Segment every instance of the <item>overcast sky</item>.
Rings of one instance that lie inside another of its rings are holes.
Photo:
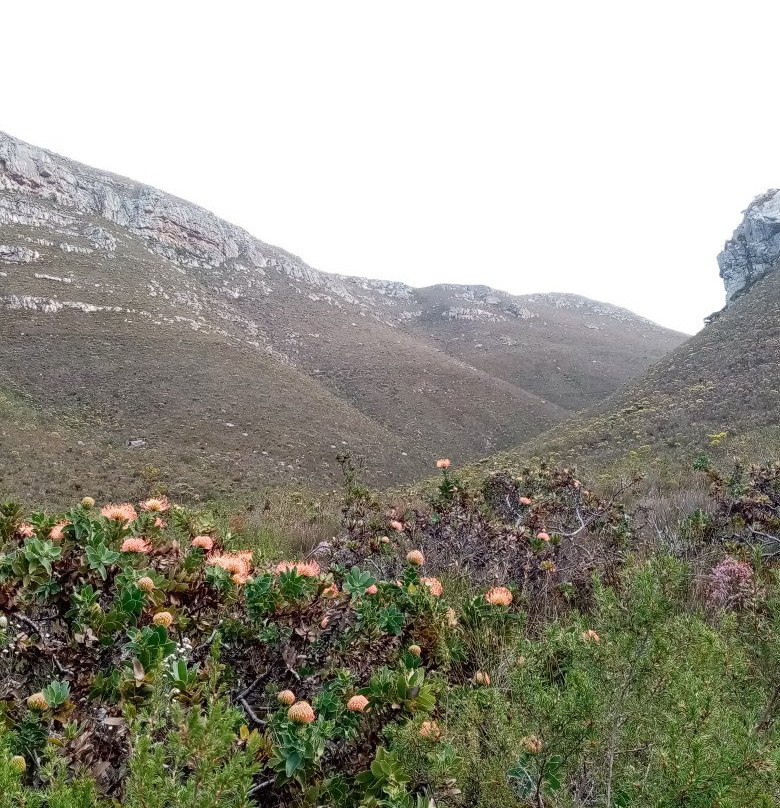
[[[483,283],[515,293],[572,291],[627,307],[670,327],[693,333],[725,300],[715,258],[753,196],[778,183],[777,35],[780,28],[780,2],[713,1],[573,2],[360,2],[274,0],[270,2],[44,2],[26,1],[2,4],[0,128],[30,142],[153,185],[199,203],[322,270],[399,280],[418,286],[442,282]]]

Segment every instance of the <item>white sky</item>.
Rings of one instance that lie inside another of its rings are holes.
[[[715,259],[752,197],[779,182],[777,59],[780,3],[714,0],[453,2],[235,1],[37,2],[4,2],[0,16],[0,130],[84,162],[144,181],[201,204],[323,270],[400,280],[418,286],[441,282],[484,283],[516,293],[566,291],[614,302],[676,329],[696,332],[703,317],[722,306],[724,297]]]

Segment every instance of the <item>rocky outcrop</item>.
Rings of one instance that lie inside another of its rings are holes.
[[[743,220],[735,230],[731,239],[727,241],[722,252],[718,256],[720,275],[725,285],[727,305],[736,297],[775,266],[780,256],[780,189],[772,189],[755,198],[744,212]]]

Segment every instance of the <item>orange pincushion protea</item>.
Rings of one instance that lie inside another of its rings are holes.
[[[245,583],[249,578],[251,571],[251,560],[247,560],[247,552],[241,552],[237,554],[226,553],[213,556],[209,558],[207,563],[222,568],[231,574],[231,578],[235,584],[239,585]]]
[[[31,695],[27,698],[27,706],[32,710],[42,711],[48,709],[49,705],[47,700],[42,692],[38,692]]]
[[[401,533],[404,529],[404,524],[397,520],[392,520],[389,525],[396,531]]]
[[[550,537],[548,533],[544,531],[542,531],[538,533],[536,538],[542,541],[546,542],[550,541]]]
[[[137,584],[138,588],[147,593],[149,593],[155,590],[155,584],[152,578],[148,576],[144,576],[138,579]]]
[[[63,533],[63,529],[69,524],[67,521],[61,521],[54,525],[51,530],[49,534],[49,538],[54,541],[61,541],[64,537]]]
[[[295,702],[295,695],[291,690],[287,689],[280,691],[277,695],[277,700],[282,704],[289,706],[293,705]]]
[[[435,721],[424,721],[421,725],[419,731],[419,735],[424,738],[428,738],[432,740],[438,740],[441,736],[441,731],[438,725]]]
[[[122,504],[108,504],[101,509],[101,515],[110,520],[122,523],[127,524],[137,519],[137,513],[134,507],[128,503]]]
[[[420,582],[425,585],[433,596],[438,597],[442,595],[443,589],[441,582],[436,577],[421,577]]]
[[[348,700],[347,707],[347,711],[358,712],[364,712],[369,703],[367,698],[362,695],[355,695]]]
[[[173,621],[173,617],[171,613],[167,611],[162,611],[157,613],[153,616],[152,621],[155,624],[153,625],[162,626],[167,629],[172,625]]]
[[[152,548],[150,544],[143,537],[131,537],[124,540],[120,548],[121,552],[128,553],[138,553],[147,554],[151,552]]]
[[[19,536],[23,538],[29,538],[33,536],[35,531],[33,525],[26,523],[22,523],[18,525],[16,532]]]
[[[140,503],[140,509],[145,512],[162,513],[168,511],[170,508],[170,503],[167,497],[163,496],[158,498],[152,498]]]
[[[420,657],[422,648],[419,645],[413,644],[408,647],[409,653],[416,657]]]
[[[312,723],[315,719],[315,714],[313,709],[307,701],[300,701],[293,704],[288,710],[287,715],[290,720],[296,723]]]
[[[407,562],[415,566],[422,566],[425,562],[425,558],[423,554],[420,550],[413,550],[406,554],[406,558]]]
[[[511,604],[513,600],[513,596],[509,589],[502,587],[491,587],[486,593],[484,597],[486,602],[495,605],[507,606]]]
[[[374,595],[378,593],[378,588],[375,583],[365,589],[365,594],[370,595]]]
[[[438,469],[446,469],[450,467],[451,463],[450,459],[443,458],[436,461],[436,465]]]
[[[319,564],[315,561],[307,562],[291,561],[283,561],[276,565],[274,569],[274,574],[279,575],[279,574],[289,572],[295,569],[298,575],[309,578],[313,578],[319,576],[321,572]]]
[[[212,551],[214,544],[212,537],[205,535],[200,535],[193,538],[191,542],[191,546],[202,549],[205,551]]]
[[[96,503],[95,502],[94,498],[89,496],[85,496],[81,501],[81,506],[86,509],[90,509],[94,507]]]
[[[524,505],[525,506],[530,506],[532,503],[532,499],[528,497],[521,497],[519,500],[520,504]]]

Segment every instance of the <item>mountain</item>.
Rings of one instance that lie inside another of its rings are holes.
[[[718,259],[727,297],[727,307],[711,316],[705,328],[607,399],[510,452],[498,455],[485,462],[499,466],[523,461],[532,456],[553,456],[556,460],[584,465],[614,479],[635,469],[651,470],[661,483],[676,483],[698,453],[705,453],[725,459],[740,455],[753,461],[775,461],[780,454],[780,191],[772,190],[754,199]]]
[[[459,462],[521,443],[603,397],[683,341],[684,337],[617,307],[571,295],[511,295],[485,287],[444,285],[417,289],[398,283],[323,273],[199,207],[141,183],[91,168],[0,133],[0,490],[30,497],[61,498],[82,490],[119,496],[163,482],[178,494],[217,495],[269,482],[333,482],[336,451],[348,446],[367,457],[369,478],[387,484],[427,471],[433,459],[445,452]]]

